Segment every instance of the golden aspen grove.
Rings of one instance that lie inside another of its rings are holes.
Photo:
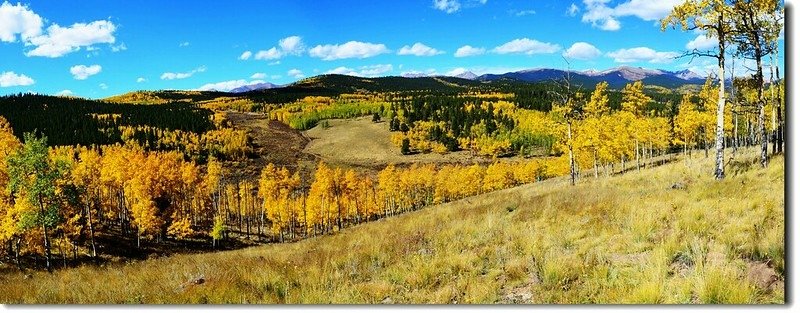
[[[677,0],[647,7],[635,0],[575,2],[566,8],[502,9],[506,20],[533,26],[526,14],[568,19],[570,43],[519,38],[493,47],[492,38],[439,51],[420,42],[402,47],[358,41],[312,46],[311,37],[288,36],[269,49],[237,51],[237,65],[207,61],[187,71],[135,77],[126,85],[102,75],[118,70],[108,65],[75,65],[68,69],[76,84],[52,89],[43,75],[33,78],[0,68],[0,247],[0,303],[17,304],[298,304],[787,304],[786,213],[785,185],[788,107],[784,68],[784,3],[776,0]],[[140,53],[110,19],[62,27],[41,17],[43,4],[1,2],[0,52],[22,41],[26,56],[54,61],[83,49],[89,60]],[[596,46],[580,40],[581,29],[632,36],[662,38],[674,48]],[[487,1],[434,1],[430,9],[454,19],[498,5]],[[218,60],[230,46],[240,50],[248,44],[223,40],[214,49],[182,39],[176,47],[188,61],[201,47]],[[58,46],[58,32],[94,29],[108,33],[87,44],[79,40]],[[240,77],[240,69],[266,61],[251,77],[190,87],[211,77]],[[417,62],[395,60],[393,64],[346,63],[372,58],[422,58],[433,65],[425,72]],[[473,66],[448,69],[448,58]],[[97,90],[77,86],[98,78]],[[472,60],[496,60],[492,67]],[[589,69],[619,63],[606,70]]]

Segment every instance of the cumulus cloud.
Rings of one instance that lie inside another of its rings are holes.
[[[0,42],[16,42],[19,38],[25,46],[34,48],[24,54],[28,56],[37,56],[57,58],[85,47],[88,51],[96,44],[104,43],[111,44],[115,42],[114,34],[116,27],[111,21],[101,20],[88,23],[77,23],[66,28],[53,23],[45,29],[45,20],[26,6],[21,4],[12,5],[8,2],[3,2],[0,6]],[[124,50],[124,45],[112,47],[114,51]]]
[[[97,86],[103,90],[109,89],[108,88],[108,87],[105,83],[101,83]]]
[[[266,83],[262,80],[255,80],[249,81],[242,79],[238,80],[232,80],[214,83],[209,83],[204,85],[196,89],[202,91],[223,91],[227,92],[233,89],[248,85]]]
[[[250,51],[245,51],[239,56],[239,60],[247,60],[252,56],[252,52]]]
[[[325,72],[325,74],[338,74],[354,76],[369,77],[373,77],[380,76],[393,70],[393,66],[390,64],[379,64],[377,65],[362,66],[358,68],[358,70],[342,66]]]
[[[83,65],[75,65],[70,68],[70,72],[73,76],[74,79],[79,80],[84,80],[91,76],[95,75],[101,72],[102,68],[100,65],[93,65],[89,66]]]
[[[576,42],[562,54],[566,58],[582,60],[590,60],[602,55],[602,52],[594,46],[588,43],[584,42]]]
[[[620,49],[616,51],[608,53],[607,56],[613,58],[615,62],[622,63],[644,62],[655,63],[671,63],[679,54],[675,52],[659,52],[647,47],[635,47],[637,48],[625,49]]]
[[[305,77],[305,76],[301,70],[297,69],[292,69],[287,72],[288,77],[289,76],[297,79]]]
[[[190,45],[190,43],[188,42],[181,42],[179,45],[179,47],[186,47]]]
[[[691,50],[708,50],[714,48],[718,46],[718,40],[713,37],[708,37],[704,35],[698,35],[697,37],[686,44],[686,49]]]
[[[433,56],[439,54],[443,54],[444,52],[428,46],[424,44],[418,42],[410,46],[407,45],[402,47],[397,54],[400,55],[405,55],[426,56]]]
[[[305,46],[300,36],[289,36],[278,41],[278,45],[266,50],[260,50],[254,53],[250,51],[244,51],[239,58],[241,60],[248,60],[252,55],[255,60],[277,60],[289,55],[301,55],[305,50]]]
[[[555,44],[541,42],[527,38],[520,39],[516,39],[506,43],[493,49],[493,52],[500,54],[525,54],[529,55],[538,54],[545,54],[554,53],[561,49],[561,47]]]
[[[615,9],[615,16],[635,16],[646,21],[656,21],[666,17],[673,8],[685,0],[661,0],[657,1],[649,0],[631,0],[618,5]]]
[[[457,57],[465,57],[472,56],[481,55],[485,53],[485,49],[483,48],[479,48],[473,47],[469,45],[466,45],[461,47],[455,52],[454,56]]]
[[[283,57],[283,53],[281,51],[274,47],[273,47],[268,50],[262,50],[257,52],[254,57],[255,60],[272,60],[279,59]]]
[[[148,81],[145,78],[141,77],[140,77],[136,79],[137,84],[138,83],[142,83]]]
[[[608,31],[615,31],[621,29],[621,24],[617,18],[628,16],[634,16],[646,21],[657,21],[668,15],[673,8],[684,0],[661,0],[657,1],[647,0],[630,0],[613,7],[608,6],[609,0],[583,0],[585,7],[585,12],[582,17],[583,22],[592,24],[593,27]],[[577,13],[577,8],[573,11],[571,6],[567,13],[573,12]]]
[[[365,42],[349,41],[349,42],[339,45],[338,44],[318,45],[309,50],[309,56],[328,61],[332,60],[352,58],[367,58],[390,52],[384,44],[377,44]]]
[[[300,55],[304,51],[305,47],[302,41],[302,38],[298,36],[291,36],[280,40],[279,45],[281,49],[284,54],[295,55]]]
[[[12,71],[7,71],[9,72],[4,72],[0,74],[0,87],[30,86],[36,82],[33,79],[23,74],[17,74]]]
[[[18,34],[24,42],[31,38],[40,35],[43,27],[43,22],[42,18],[31,10],[26,6],[21,4],[12,5],[8,2],[3,2],[0,6],[0,41],[5,42],[16,42]]]
[[[169,80],[184,79],[190,77],[196,73],[203,72],[206,70],[205,66],[201,66],[188,72],[180,72],[176,73],[172,72],[167,72],[163,73],[160,77],[160,79],[165,80]]]
[[[56,24],[49,26],[45,35],[38,36],[30,38],[25,44],[37,47],[32,50],[26,52],[26,56],[38,56],[54,58],[62,56],[79,50],[83,47],[91,47],[92,45],[102,43],[113,44],[115,41],[114,33],[116,29],[115,25],[109,21],[103,20],[89,23],[77,23],[67,27],[62,27]]]
[[[267,75],[264,73],[255,73],[249,78],[254,79],[262,79],[266,78]]]

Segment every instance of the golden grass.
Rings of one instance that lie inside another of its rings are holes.
[[[235,251],[166,257],[122,265],[88,266],[49,273],[40,272],[0,274],[0,302],[7,303],[500,303],[521,302],[544,303],[784,303],[784,160],[781,156],[773,158],[768,169],[760,169],[750,158],[737,158],[737,172],[719,183],[710,177],[711,159],[696,159],[598,180],[587,180],[572,188],[562,179],[507,189],[353,227],[338,233],[289,244],[274,244]],[[766,262],[768,271],[760,275],[777,279],[779,283],[766,286],[752,278],[749,265]],[[204,284],[189,283],[198,277],[204,277]],[[676,182],[685,185],[685,189],[670,188]]]

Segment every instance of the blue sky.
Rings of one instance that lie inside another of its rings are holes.
[[[468,70],[480,75],[541,67],[566,68],[562,56],[568,56],[573,69],[604,69],[624,65],[673,70],[691,69],[701,74],[715,65],[713,60],[672,59],[689,46],[708,47],[714,44],[698,34],[676,30],[661,31],[656,22],[679,0],[579,0],[575,1],[423,0],[401,1],[308,0],[288,1],[42,1],[2,2],[0,6],[0,94],[31,91],[48,94],[67,94],[96,98],[142,89],[228,89],[243,84],[263,81],[284,84],[303,78],[330,72],[364,76],[384,76],[414,73],[453,74]]]

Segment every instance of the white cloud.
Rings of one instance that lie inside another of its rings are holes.
[[[281,61],[279,60],[274,61],[267,64],[271,66],[273,65],[277,65],[281,64]]]
[[[704,77],[711,75],[713,77],[717,77],[718,73],[718,65],[717,60],[710,58],[703,58],[701,59],[695,59],[677,66],[678,69],[688,69]],[[755,60],[741,59],[732,60],[731,58],[726,58],[725,69],[727,78],[730,78],[732,69],[736,77],[742,77],[752,75],[757,67]],[[763,64],[766,82],[769,78],[769,64]]]
[[[105,83],[101,83],[97,86],[103,90],[109,89],[108,88],[108,87]]]
[[[254,54],[250,51],[243,52],[239,59],[242,60],[246,60],[253,56],[255,60],[277,60],[288,55],[300,55],[305,51],[305,47],[302,41],[302,38],[298,36],[289,36],[278,41],[278,47],[272,47],[267,50],[262,50],[258,51]]]
[[[328,71],[323,74],[337,74],[354,76],[358,76],[358,74],[354,69],[342,66],[341,66],[334,69]]]
[[[95,75],[101,72],[102,68],[100,65],[93,65],[89,66],[83,65],[75,65],[70,68],[70,72],[73,76],[74,79],[79,80],[84,80],[91,76]]]
[[[440,74],[434,69],[427,69],[429,70],[422,71],[412,70],[401,72],[400,75],[404,77],[424,77],[437,76]]]
[[[160,79],[165,80],[169,80],[184,79],[190,77],[196,73],[203,72],[206,70],[205,65],[200,67],[192,70],[188,72],[181,72],[177,73],[171,72],[167,72],[163,73],[160,77]]]
[[[598,25],[597,27],[603,30],[608,31],[615,31],[621,29],[621,25],[619,21],[615,19],[611,18],[607,19],[603,22],[604,23]]]
[[[15,42],[18,34],[24,42],[31,38],[40,35],[42,30],[43,24],[42,18],[24,5],[20,4],[12,5],[8,2],[3,2],[0,6],[0,41],[5,42]]]
[[[691,50],[708,50],[718,46],[718,40],[713,37],[708,37],[704,35],[698,35],[697,37],[686,44],[686,49]]]
[[[292,69],[287,72],[288,77],[289,76],[297,79],[305,77],[305,76],[301,70],[297,69]]]
[[[117,28],[111,21],[101,20],[88,23],[77,23],[67,27],[62,27],[56,24],[52,24],[44,30],[45,20],[26,6],[21,4],[12,5],[5,0],[0,6],[0,42],[15,42],[20,39],[26,47],[34,47],[25,53],[26,56],[60,57],[66,54],[85,48],[89,50],[96,44],[104,43],[111,44],[115,42],[114,32]],[[115,51],[125,50],[125,45],[111,47]]]
[[[457,0],[433,0],[433,8],[443,11],[449,14],[454,13],[460,10],[461,6],[460,2]]]
[[[618,5],[614,10],[616,16],[635,16],[646,21],[657,21],[667,16],[675,6],[685,1],[683,0],[660,0],[656,1],[650,0],[631,0]]]
[[[279,45],[283,53],[293,55],[300,55],[305,49],[303,42],[301,37],[297,36],[291,36],[280,40]]]
[[[325,74],[338,74],[354,76],[369,77],[373,77],[380,76],[393,70],[393,66],[390,64],[377,64],[379,65],[361,66],[358,70],[342,66],[325,72]]]
[[[580,10],[578,6],[574,3],[572,3],[568,9],[566,10],[567,15],[572,16],[574,17],[578,12]]]
[[[245,51],[240,55],[239,60],[247,60],[252,56],[252,52],[250,51]]]
[[[14,72],[10,71],[8,72],[4,72],[0,74],[0,87],[30,86],[36,82],[33,79],[23,74],[17,74]]]
[[[113,52],[117,52],[127,50],[127,45],[126,47],[125,43],[120,43],[120,44],[115,46],[111,46],[112,53]],[[89,47],[87,47],[87,52],[89,49]]]
[[[109,21],[103,20],[91,22],[87,24],[83,23],[77,23],[67,27],[62,27],[56,24],[51,25],[47,29],[47,34],[33,37],[26,41],[25,46],[37,46],[33,50],[26,52],[26,56],[38,56],[54,58],[79,50],[83,47],[89,47],[95,44],[103,43],[112,44],[115,42],[114,33],[116,29],[115,25]]]
[[[465,68],[459,67],[445,73],[446,76],[456,76],[467,72],[469,71]]]
[[[364,66],[360,67],[360,73],[361,75],[370,77],[377,76],[387,73],[393,70],[393,66],[390,64],[377,64],[379,65]]]
[[[282,78],[282,76],[280,75],[271,75],[270,78],[273,79],[273,80]]]
[[[254,79],[262,79],[266,78],[266,74],[264,73],[255,73],[249,78]]]
[[[615,7],[608,6],[609,0],[583,0],[586,10],[582,17],[582,21],[586,23],[591,23],[593,27],[609,31],[615,31],[621,29],[621,24],[618,19],[619,17],[634,16],[646,21],[656,21],[661,19],[668,15],[672,8],[685,0],[661,0],[657,1],[649,0],[631,0],[621,3]],[[568,11],[568,14],[577,13],[577,6],[574,11],[572,5]]]
[[[418,42],[412,45],[414,46],[407,46],[409,45],[404,46],[398,51],[397,55],[404,55],[427,56],[431,56],[439,54],[443,54],[444,52],[428,46],[424,44]]]
[[[482,66],[475,66],[468,69],[468,70],[473,73],[479,76],[485,74],[490,74],[505,73],[514,72],[527,69],[530,69],[530,67],[500,67],[494,66],[490,67]]]
[[[257,52],[254,57],[255,60],[270,60],[279,59],[284,55],[281,51],[274,47],[270,48],[272,49],[266,50],[262,50]]]
[[[461,47],[455,52],[454,56],[457,57],[465,57],[472,56],[481,55],[485,53],[485,49],[483,48],[479,48],[473,47],[469,45],[466,45]]]
[[[529,55],[536,54],[545,54],[554,53],[561,49],[561,47],[555,44],[541,42],[527,38],[520,39],[516,39],[506,43],[493,49],[493,52],[500,54],[525,54]]]
[[[516,11],[514,14],[514,15],[519,17],[520,16],[532,15],[536,14],[536,11],[534,10],[524,10],[520,11]]]
[[[70,96],[74,96],[74,93],[70,90],[67,89],[60,91],[54,95],[59,96],[63,96],[65,97]]]
[[[249,81],[242,79],[238,80],[232,80],[214,83],[209,83],[204,85],[197,89],[201,91],[223,91],[227,92],[233,89],[248,85],[266,83],[262,80],[255,80]]]
[[[620,23],[615,19],[614,10],[606,5],[610,0],[584,0],[586,10],[582,17],[582,21],[585,23],[591,23],[593,27],[595,27],[609,31],[614,31],[620,29]]]
[[[136,79],[137,84],[138,83],[142,83],[148,81],[145,78],[141,77],[140,77]]]
[[[625,49],[620,49],[616,51],[608,53],[607,56],[613,58],[615,62],[622,63],[644,62],[655,63],[671,63],[679,54],[675,52],[659,52],[647,47],[635,47],[637,48]]]
[[[328,61],[332,60],[352,58],[367,58],[390,52],[384,44],[376,44],[364,42],[350,41],[340,45],[318,45],[311,49],[309,51],[310,56],[313,57]]]
[[[602,55],[602,52],[594,46],[588,43],[584,42],[576,42],[562,54],[566,58],[582,60],[590,60]]]
[[[190,43],[188,42],[181,42],[179,45],[179,47],[186,47],[190,45]]]

